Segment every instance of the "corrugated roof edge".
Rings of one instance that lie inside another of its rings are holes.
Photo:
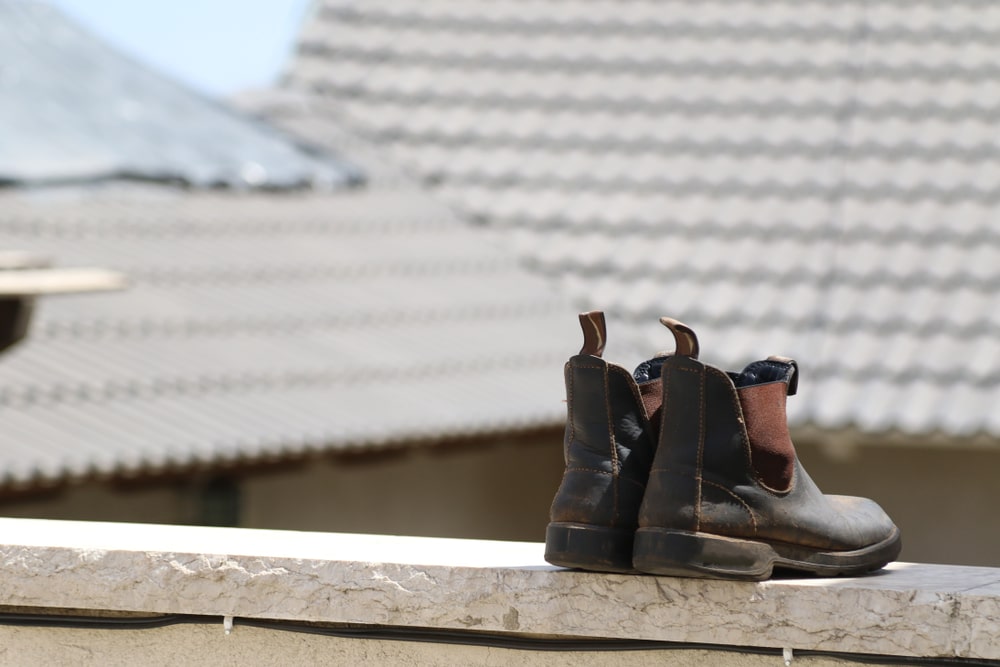
[[[40,118],[32,110],[41,102],[61,102],[69,112],[47,121],[54,132],[40,132],[33,119],[23,131],[28,140],[12,146],[8,162],[0,161],[0,188],[90,185],[111,182],[139,182],[194,188],[276,191],[306,189],[329,190],[362,186],[366,181],[364,170],[337,152],[295,137],[262,117],[250,115],[221,100],[195,90],[145,64],[103,40],[57,8],[40,1],[0,0],[0,9],[12,25],[7,56],[24,59],[25,75],[42,79],[40,87],[19,88],[16,76],[0,87],[11,104],[0,114],[16,134],[23,120]],[[93,94],[93,80],[67,76],[59,68],[61,59],[79,58],[82,54],[94,60],[87,76],[109,83],[110,89]],[[209,135],[227,136],[228,145],[237,147],[201,151],[202,135],[177,128],[173,120],[178,110],[196,115],[184,125],[210,130]],[[114,110],[118,106],[139,103],[145,108],[137,121]],[[94,153],[92,143],[81,143],[74,135],[101,136],[101,144],[111,151]],[[17,36],[22,32],[34,39],[35,47],[26,49]],[[34,53],[48,53],[44,60],[35,60]],[[28,151],[19,160],[18,148]],[[85,121],[82,132],[74,123]],[[163,146],[175,157],[165,157]]]
[[[69,175],[46,178],[23,178],[19,179],[0,177],[0,189],[9,188],[35,189],[80,186],[88,187],[107,184],[134,183],[174,187],[186,189],[253,190],[263,192],[278,192],[302,190],[313,190],[322,191],[344,187],[353,188],[366,186],[368,179],[366,174],[352,164],[349,169],[345,169],[344,178],[331,181],[312,179],[300,179],[278,183],[252,184],[228,179],[205,183],[185,178],[181,173],[164,173],[156,175],[137,171],[121,170],[112,170],[104,173],[75,176]]]

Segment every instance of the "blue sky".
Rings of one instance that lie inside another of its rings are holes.
[[[205,93],[217,96],[225,96],[244,89],[262,87],[273,82],[286,64],[302,21],[310,5],[310,0],[48,0],[53,4],[115,46],[160,71]]]

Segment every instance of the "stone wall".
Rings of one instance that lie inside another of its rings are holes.
[[[651,664],[657,655],[676,664],[693,664],[712,652],[711,665],[780,664],[782,649],[790,649],[808,665],[835,657],[852,662],[874,653],[886,662],[920,658],[1000,660],[1000,569],[899,563],[869,577],[781,579],[752,583],[568,571],[544,564],[540,543],[508,542],[215,528],[0,519],[0,584],[7,613],[102,615],[121,613],[168,616],[169,628],[113,630],[115,640],[105,644],[103,628],[15,626],[8,615],[0,615],[0,658],[10,664],[45,660],[68,661],[76,652],[95,663],[124,664],[141,653],[145,662],[164,664],[202,644],[205,661],[224,662],[250,656],[249,664],[274,664],[273,654],[253,650],[263,632],[281,633],[276,648],[309,622],[341,633],[296,640],[294,651],[332,651],[331,655],[419,664],[447,664],[450,657],[482,664],[535,664],[536,651],[555,639],[565,642],[597,641],[576,664],[597,647],[621,651],[621,664]],[[446,632],[446,639],[424,636],[431,649],[383,635],[387,632]],[[671,643],[658,645],[607,645],[606,640]],[[606,665],[607,652],[586,659]],[[368,638],[343,637],[345,628]],[[474,645],[463,650],[453,647],[455,640]],[[530,646],[510,647],[512,638]],[[769,662],[750,655],[762,651]],[[267,628],[248,628],[257,621]]]

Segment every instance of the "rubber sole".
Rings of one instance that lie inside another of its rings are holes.
[[[898,529],[886,540],[862,549],[851,551],[827,551],[791,544],[732,538],[708,534],[655,528],[640,528],[635,535],[633,564],[636,569],[646,573],[672,576],[717,578],[758,581],[770,578],[776,567],[824,576],[857,575],[878,570],[898,557],[901,547],[900,535]]]
[[[563,567],[601,572],[636,573],[632,563],[635,530],[611,528],[578,523],[554,522],[549,524],[546,531],[545,550],[545,561]]]

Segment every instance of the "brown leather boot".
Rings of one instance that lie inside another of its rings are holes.
[[[659,443],[641,510],[634,548],[634,567],[643,572],[668,575],[759,580],[769,578],[774,566],[825,575],[858,574],[878,569],[897,557],[901,547],[899,531],[882,509],[869,499],[822,494],[799,463],[788,431],[785,409],[786,396],[796,393],[798,370],[793,360],[775,357],[749,364],[741,374],[727,373],[699,362],[691,355],[678,354],[667,358],[662,367],[663,403]],[[679,342],[695,339],[694,331],[673,319],[661,318]]]
[[[579,315],[584,334],[584,347],[565,366],[568,417],[564,440],[565,472],[550,511],[551,522],[546,531],[546,561],[557,565],[598,571],[631,572],[634,533],[658,434],[657,425],[662,392],[657,371],[664,358],[655,358],[639,366],[634,377],[626,369],[601,359],[606,339],[606,327],[603,313],[595,311]]]

